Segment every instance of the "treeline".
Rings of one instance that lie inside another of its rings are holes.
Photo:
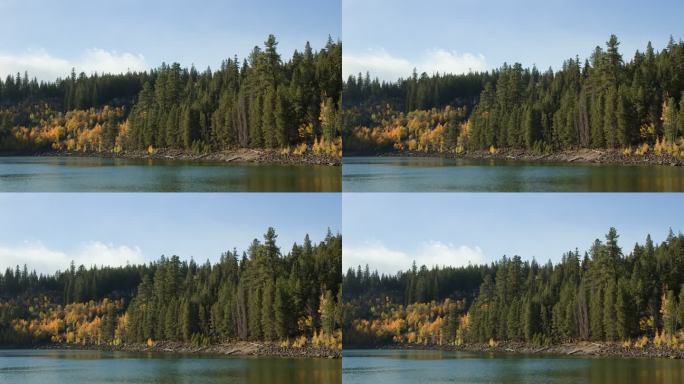
[[[596,240],[588,252],[581,255],[577,250],[566,253],[559,263],[540,265],[534,261],[524,261],[518,256],[506,258],[489,266],[478,267],[412,270],[393,277],[380,278],[372,274],[349,271],[344,278],[344,289],[358,286],[360,281],[371,281],[382,286],[379,292],[401,292],[407,290],[422,272],[422,285],[429,285],[429,281],[437,281],[438,287],[449,283],[438,278],[449,270],[457,281],[469,276],[473,279],[460,282],[453,292],[434,292],[411,301],[392,295],[369,297],[357,301],[345,302],[344,334],[345,342],[360,343],[365,339],[370,344],[397,342],[439,345],[509,341],[521,341],[545,345],[578,340],[619,341],[642,347],[649,343],[678,347],[684,339],[684,235],[670,233],[665,241],[657,245],[648,237],[643,245],[637,243],[631,253],[625,255],[618,243],[618,235],[612,227],[603,242]]]
[[[401,304],[424,303],[434,301],[442,301],[448,298],[459,300],[466,298],[472,301],[485,275],[490,274],[495,270],[497,264],[489,265],[470,265],[466,267],[436,267],[429,268],[425,265],[418,267],[415,262],[410,269],[393,275],[380,274],[376,271],[371,272],[367,265],[364,270],[360,266],[356,269],[350,268],[343,277],[343,293],[345,302],[356,300],[364,301],[376,298],[389,298],[393,301]]]
[[[678,118],[684,84],[684,43],[671,40],[666,48],[656,53],[650,42],[643,53],[637,51],[631,61],[625,61],[619,51],[619,41],[613,34],[606,44],[606,50],[597,46],[589,60],[582,62],[577,58],[566,61],[560,71],[540,73],[535,69],[524,69],[518,64],[502,68],[495,81],[486,85],[471,118],[472,131],[469,138],[472,147],[485,148],[490,146],[531,149],[541,145],[548,145],[555,149],[581,148],[628,148],[665,139],[673,144],[681,135],[680,128],[684,129],[684,117]]]
[[[350,153],[403,151],[418,152],[435,152],[442,153],[452,151],[464,151],[463,134],[467,129],[467,111],[466,107],[454,108],[448,106],[443,109],[419,110],[404,113],[400,113],[388,106],[384,108],[378,107],[373,109],[372,119],[375,123],[373,129],[366,126],[359,126],[352,128],[351,133],[344,138],[344,146]]]
[[[125,74],[96,74],[88,75],[83,72],[77,75],[73,68],[70,76],[64,79],[58,79],[54,82],[39,81],[35,78],[29,79],[29,72],[24,72],[23,77],[19,72],[14,76],[8,74],[4,81],[0,77],[0,107],[29,105],[35,103],[50,103],[56,111],[65,112],[72,110],[79,110],[102,107],[106,105],[115,106],[132,105],[145,82],[154,80],[157,71],[145,72],[129,72]]]
[[[394,82],[381,82],[377,79],[371,80],[370,74],[349,77],[344,83],[343,94],[344,111],[343,132],[344,149],[350,152],[372,151],[409,150],[411,139],[417,143],[421,141],[421,137],[432,137],[433,141],[442,141],[445,145],[440,150],[447,150],[454,146],[460,133],[460,126],[465,121],[476,104],[485,83],[491,79],[492,75],[488,73],[470,73],[465,75],[439,74],[428,76],[425,72],[419,76],[415,70],[412,77]],[[430,118],[422,120],[427,126],[420,135],[409,132],[408,122],[414,114],[431,115],[447,115],[458,111],[459,119],[450,118],[450,123]],[[405,132],[400,136],[391,134],[398,126]],[[441,124],[446,131],[431,132]],[[411,150],[418,150],[416,145]]]
[[[289,253],[282,254],[277,244],[275,231],[270,227],[261,242],[255,239],[247,251],[240,255],[235,250],[224,253],[218,263],[198,265],[193,261],[182,261],[176,256],[161,259],[150,265],[98,269],[72,266],[68,271],[49,276],[38,276],[24,269],[8,270],[0,280],[0,344],[28,344],[59,342],[88,344],[155,343],[159,341],[181,341],[197,344],[207,344],[229,340],[276,340],[299,346],[309,343],[341,348],[341,235],[328,234],[322,242],[314,244],[306,237],[301,245],[295,243]]]
[[[128,122],[125,118],[126,112],[124,107],[111,108],[107,105],[101,109],[75,110],[64,113],[56,113],[50,110],[48,105],[27,108],[31,115],[36,117],[40,116],[40,128],[30,128],[22,126],[8,129],[12,130],[11,143],[11,149],[19,151],[31,151],[37,148],[50,148],[56,151],[104,152],[113,147],[121,148],[123,138],[120,133],[128,130]]]
[[[480,73],[470,73],[462,75],[446,74],[436,74],[430,77],[426,72],[419,75],[415,69],[411,77],[393,82],[380,82],[377,78],[372,80],[368,72],[364,75],[360,73],[356,76],[349,76],[344,85],[344,102],[345,110],[357,107],[370,107],[376,105],[389,105],[394,109],[401,112],[408,112],[416,110],[428,110],[434,108],[440,109],[449,106],[474,106],[486,82],[492,80],[492,75],[486,72]]]
[[[362,107],[352,108],[345,118],[345,140],[363,133],[361,127],[386,129],[386,122],[378,119],[373,111],[376,105],[388,105],[398,112],[405,113],[418,109],[441,111],[447,106],[468,108],[468,124],[464,125],[459,122],[449,128],[460,132],[445,139],[445,145],[442,149],[432,148],[425,151],[446,152],[456,150],[509,148],[545,152],[581,148],[621,148],[630,153],[644,154],[656,145],[672,155],[680,156],[682,143],[680,139],[684,133],[684,58],[684,42],[671,39],[666,48],[657,53],[649,42],[644,52],[637,51],[630,61],[625,60],[620,52],[618,39],[613,34],[606,44],[606,48],[597,47],[589,59],[582,62],[578,57],[565,61],[559,71],[548,70],[542,73],[536,68],[523,68],[521,64],[507,65],[490,73],[461,75],[461,84],[452,82],[463,89],[450,95],[440,86],[448,86],[448,76],[421,76],[420,80],[401,80],[397,83],[381,84],[363,79],[349,79],[345,84],[345,99],[349,90],[353,96],[352,101],[365,97],[372,101]],[[473,102],[467,97],[476,89],[479,83],[481,87]],[[425,84],[420,93],[408,84]],[[355,144],[355,140],[349,140],[350,146]]]
[[[283,61],[277,50],[277,40],[270,34],[263,48],[255,47],[247,59],[241,61],[236,57],[224,61],[215,73],[209,68],[200,73],[194,68],[183,68],[177,63],[162,66],[152,72],[88,76],[82,73],[78,76],[73,71],[70,78],[52,83],[29,81],[27,74],[0,81],[0,150],[63,150],[65,140],[72,139],[78,144],[80,135],[96,136],[98,147],[77,145],[73,150],[86,151],[115,151],[145,149],[181,149],[202,152],[241,147],[264,148],[287,148],[300,145],[317,145],[332,153],[341,145],[339,138],[342,124],[341,107],[341,42],[329,39],[325,47],[315,53],[308,42],[302,52],[295,51],[290,61]],[[120,108],[125,112],[111,121],[112,131],[93,133],[94,125],[87,118],[78,122],[78,127],[70,137],[47,134],[55,122],[71,111],[88,111],[98,114],[103,107]]]
[[[130,298],[135,292],[142,279],[142,276],[154,274],[158,264],[153,262],[148,265],[129,265],[121,267],[94,266],[87,268],[83,265],[76,267],[73,261],[67,271],[60,271],[50,275],[38,274],[34,271],[29,272],[27,265],[13,269],[7,268],[4,274],[0,274],[0,299],[7,299],[33,295],[46,294],[56,297],[58,303],[65,304],[92,301],[99,301],[105,298]]]

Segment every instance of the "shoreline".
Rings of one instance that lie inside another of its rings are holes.
[[[642,358],[657,358],[684,359],[684,350],[675,349],[667,347],[657,347],[651,343],[642,348],[638,348],[633,346],[625,347],[619,342],[600,342],[582,341],[545,346],[541,346],[519,342],[499,342],[495,347],[487,344],[466,344],[458,346],[450,345],[394,344],[379,346],[360,346],[346,347],[350,349],[371,350],[387,349],[392,350],[413,350],[457,352],[497,353],[519,355],[579,356],[588,357]]]
[[[152,346],[145,344],[100,345],[96,344],[47,344],[27,346],[7,346],[3,348],[10,348],[40,350],[81,350],[104,351],[139,352],[221,355],[241,357],[270,357],[293,358],[314,358],[341,359],[341,351],[332,348],[307,345],[303,347],[282,347],[279,342],[245,341],[228,342],[203,346],[197,346],[180,342],[161,341]]]
[[[427,152],[405,151],[373,152],[352,152],[343,156],[348,158],[359,157],[401,157],[432,158],[437,157],[449,159],[480,160],[500,160],[545,163],[603,164],[610,165],[652,165],[675,166],[684,166],[684,157],[679,157],[667,154],[658,155],[652,152],[642,155],[625,155],[621,150],[589,149],[566,150],[549,154],[540,154],[522,150],[499,149],[495,154],[485,150],[477,151],[467,151],[459,154],[448,152]]]
[[[13,156],[58,157],[77,157],[146,160],[171,160],[224,163],[243,164],[282,165],[306,165],[329,166],[341,166],[341,159],[325,154],[318,155],[308,152],[302,155],[283,154],[279,149],[261,149],[241,148],[201,154],[197,154],[189,151],[170,149],[157,149],[153,154],[145,150],[123,151],[118,153],[112,152],[96,152],[92,151],[82,152],[53,151],[37,152],[21,152],[0,154],[4,157]]]

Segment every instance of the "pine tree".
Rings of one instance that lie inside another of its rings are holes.
[[[163,337],[160,337],[160,339],[171,340],[177,340],[178,334],[178,303],[174,297],[165,307],[165,311],[163,315],[164,323],[164,330]]]
[[[446,318],[447,318],[446,325],[446,342],[453,343],[456,337],[456,331],[458,327],[459,321],[459,313],[458,306],[454,303],[449,303],[447,308],[448,310]]]
[[[604,327],[604,307],[604,290],[600,287],[595,287],[591,294],[590,307],[590,325],[591,335],[594,340],[603,340],[605,336]]]
[[[261,131],[263,136],[264,147],[275,147],[277,143],[276,123],[274,111],[275,107],[275,93],[274,88],[268,87],[263,98],[263,106],[261,111],[262,115]]]
[[[592,147],[597,148],[602,148],[605,146],[604,133],[604,109],[605,103],[603,98],[601,94],[597,94],[594,98],[591,109],[591,138]]]
[[[195,142],[199,139],[200,123],[200,117],[199,111],[196,105],[185,108],[183,115],[183,122],[182,126],[183,134],[183,143],[186,149],[190,149]]]
[[[104,340],[108,341],[112,341],[114,338],[114,332],[116,328],[117,319],[116,308],[114,304],[108,301],[105,308],[105,313],[104,318],[102,324],[102,331]]]
[[[537,142],[541,139],[540,135],[541,131],[540,122],[539,112],[535,108],[530,106],[526,106],[523,115],[523,128],[525,140],[525,145],[527,149],[532,149]]]
[[[336,118],[335,105],[332,98],[328,98],[323,105],[321,112],[321,124],[323,137],[326,142],[331,142],[336,133]]]
[[[291,331],[293,327],[291,319],[292,313],[292,307],[290,298],[286,286],[285,279],[279,278],[276,283],[274,306],[274,324],[277,337],[282,340],[288,338],[292,332]]]
[[[603,64],[604,78],[606,82],[614,87],[617,87],[622,77],[622,73],[621,73],[623,62],[622,56],[619,52],[619,43],[618,39],[615,35],[611,35],[607,43],[606,44],[607,48]]]
[[[250,147],[260,147],[264,144],[262,128],[262,114],[261,110],[263,106],[263,98],[259,95],[252,95],[249,105],[249,127]]]
[[[181,335],[183,340],[187,342],[191,340],[193,335],[197,332],[198,326],[197,307],[191,300],[186,298],[182,300],[181,307],[181,328],[182,330]]]
[[[615,281],[611,279],[608,283],[605,292],[604,304],[605,308],[603,314],[603,327],[606,340],[612,341],[616,339],[617,335],[616,300],[616,285]]]
[[[290,103],[283,87],[278,89],[276,100],[275,113],[276,141],[278,146],[283,147],[287,146],[296,139],[292,133],[295,124],[292,120]]]
[[[262,308],[261,301],[261,294],[260,290],[256,289],[251,291],[249,295],[248,314],[248,322],[249,332],[250,338],[254,340],[260,340],[263,336],[261,325],[262,320],[261,317],[261,312]]]
[[[261,326],[263,337],[267,340],[271,340],[275,339],[276,334],[274,312],[274,302],[275,288],[272,279],[268,279],[263,290],[261,314]]]
[[[663,330],[664,334],[668,336],[672,336],[675,334],[677,327],[677,306],[676,297],[673,291],[669,290],[664,296],[662,302],[661,312],[663,320]]]
[[[321,321],[321,331],[327,335],[331,335],[334,329],[335,322],[334,321],[334,301],[332,293],[330,290],[326,290],[324,294],[321,295],[319,308]]]
[[[670,97],[666,103],[663,108],[663,120],[664,136],[668,142],[673,143],[675,142],[678,135],[678,119],[677,106],[674,98]]]
[[[527,342],[531,342],[536,334],[539,332],[539,325],[540,321],[539,317],[540,313],[540,307],[538,302],[531,298],[529,298],[524,301],[523,308],[523,323],[524,337]]]
[[[604,136],[607,148],[615,148],[618,142],[617,131],[617,122],[615,108],[616,110],[616,92],[614,88],[609,88],[605,98],[604,115],[603,119],[604,125]]]
[[[624,147],[628,147],[636,143],[638,138],[638,128],[633,114],[634,108],[628,95],[625,87],[621,87],[618,93],[618,97],[616,114],[617,126],[617,134],[619,143]]]
[[[625,280],[620,280],[618,284],[615,310],[616,314],[616,324],[618,337],[622,340],[626,340],[632,337],[636,328],[635,323],[633,297]]]

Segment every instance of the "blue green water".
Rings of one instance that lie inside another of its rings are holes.
[[[208,192],[333,192],[341,190],[341,167],[327,166],[299,165],[248,164],[167,160],[140,160],[82,157],[0,157],[0,192],[181,192],[185,191]]]
[[[236,383],[275,384],[306,383],[337,384],[341,383],[341,363],[340,359],[249,358],[230,357],[213,355],[191,355],[155,353],[140,353],[64,350],[0,350],[0,383],[17,384],[32,384],[65,383],[70,384],[139,383],[143,384],[154,383],[164,384],[187,383]]]
[[[495,160],[475,160],[410,157],[348,157],[343,160],[342,180],[344,192],[445,192],[449,191],[470,192],[670,192],[684,191],[684,167],[653,165],[629,165],[550,163]]]
[[[633,359],[627,358],[581,357],[498,354],[428,351],[362,350],[345,350],[343,354],[342,372],[344,384],[372,383],[377,384],[429,384],[449,383],[532,384],[657,384],[684,383],[684,361],[667,359]]]

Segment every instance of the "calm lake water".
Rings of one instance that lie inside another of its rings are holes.
[[[441,158],[393,157],[350,157],[343,160],[343,190],[350,192],[432,192],[457,191],[478,192],[482,191],[503,192],[661,192],[668,191],[677,192],[684,191],[684,167],[666,166],[642,166],[554,163],[535,163],[515,161],[446,159]]]
[[[341,383],[341,359],[319,359],[247,358],[150,353],[104,352],[100,351],[32,350],[0,350],[0,383],[42,384],[47,383],[89,384],[108,383],[229,383],[233,384],[248,383],[262,384],[319,383]]]
[[[115,192],[136,192],[140,191],[161,192],[191,191],[228,192],[238,191],[245,192],[335,192],[341,190],[341,167],[301,165],[228,164],[224,163],[165,160],[143,160],[73,157],[0,157],[0,192],[84,192],[88,191]]]
[[[665,359],[638,359],[526,356],[517,355],[428,351],[352,350],[344,350],[342,363],[343,379],[344,384],[369,383],[379,384],[424,383],[482,383],[531,384],[540,383],[561,384],[610,383],[649,384],[684,383],[684,361]]]

